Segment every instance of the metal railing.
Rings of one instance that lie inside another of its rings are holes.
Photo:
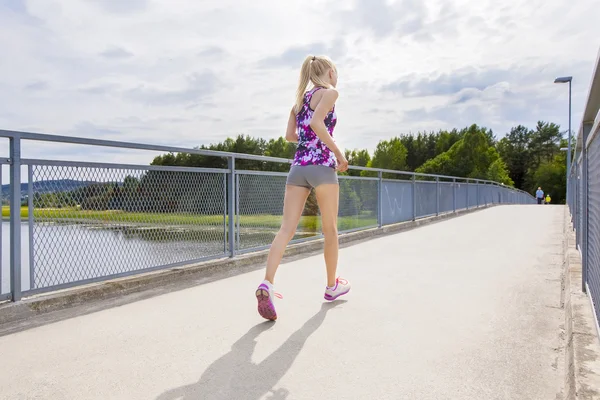
[[[571,218],[576,234],[576,244],[582,259],[582,290],[590,295],[595,310],[597,322],[600,318],[600,172],[600,111],[598,111],[593,124],[582,124],[581,134],[579,138],[581,141],[576,148],[576,153],[570,169],[569,188],[572,194],[568,200],[568,204],[571,214]]]
[[[286,173],[236,169],[236,160],[252,160],[267,163],[290,164],[287,159],[184,148],[0,130],[0,136],[9,139],[9,159],[0,159],[0,167],[11,169],[8,196],[2,195],[3,203],[9,204],[10,229],[3,230],[11,260],[0,264],[0,300],[17,301],[26,296],[154,270],[174,267],[268,248],[281,224]],[[341,234],[494,204],[527,204],[535,202],[530,194],[491,181],[350,166],[351,170],[368,171],[370,176],[340,176],[339,230]],[[221,169],[28,159],[21,156],[21,145],[24,141],[49,142],[178,153],[188,153],[227,159],[227,167]],[[293,242],[321,238],[320,221],[317,210],[309,199]]]
[[[582,291],[588,294],[593,307],[597,326],[600,319],[600,159],[600,51],[597,57],[596,65],[593,73],[586,103],[583,111],[582,120],[576,139],[575,153],[570,168],[570,174],[567,182],[570,194],[567,200],[573,226],[576,232],[576,246],[580,253],[582,262]]]

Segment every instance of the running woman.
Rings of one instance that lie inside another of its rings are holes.
[[[321,216],[324,239],[324,254],[327,276],[324,299],[332,301],[349,292],[351,286],[347,280],[336,277],[339,247],[337,225],[339,198],[339,188],[337,171],[343,172],[348,169],[348,162],[332,138],[337,119],[334,106],[339,94],[336,88],[338,78],[336,66],[327,56],[308,56],[302,64],[295,103],[290,112],[286,133],[286,140],[298,143],[297,150],[286,183],[282,225],[272,243],[268,257],[264,281],[259,286],[256,292],[259,313],[264,319],[277,320],[277,314],[273,302],[275,294],[273,287],[275,275],[287,245],[293,238],[307,199],[314,188]],[[309,83],[313,83],[313,89],[306,91]]]

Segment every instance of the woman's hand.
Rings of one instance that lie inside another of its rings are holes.
[[[348,170],[348,161],[344,155],[340,152],[341,153],[336,154],[337,163],[337,167],[336,170],[340,172],[344,172]]]

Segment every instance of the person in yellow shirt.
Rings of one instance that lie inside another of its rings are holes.
[[[545,199],[545,203],[547,204],[550,204],[551,200],[551,198],[549,194],[548,193]]]

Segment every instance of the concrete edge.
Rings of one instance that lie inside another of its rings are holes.
[[[36,295],[15,303],[8,302],[0,306],[0,325],[16,323],[42,314],[73,307],[95,301],[105,300],[125,295],[144,291],[179,281],[191,281],[209,276],[213,276],[226,270],[233,270],[235,274],[239,274],[251,271],[256,266],[265,263],[268,255],[268,250],[240,255],[233,258],[225,258],[203,262],[186,266],[160,270],[76,287],[45,294]],[[340,235],[339,239],[341,248],[383,236],[391,235],[489,208],[497,205],[491,204],[486,206],[457,211],[411,221],[365,230]],[[315,240],[288,246],[284,255],[283,263],[297,256],[307,257],[323,249],[323,238]]]
[[[565,400],[600,399],[600,340],[598,335],[597,326],[592,304],[587,294],[582,291],[582,263],[580,254],[576,247],[576,240],[569,214],[567,209],[565,217],[564,259],[565,267],[564,279],[565,317],[565,331],[566,335],[565,356]]]

